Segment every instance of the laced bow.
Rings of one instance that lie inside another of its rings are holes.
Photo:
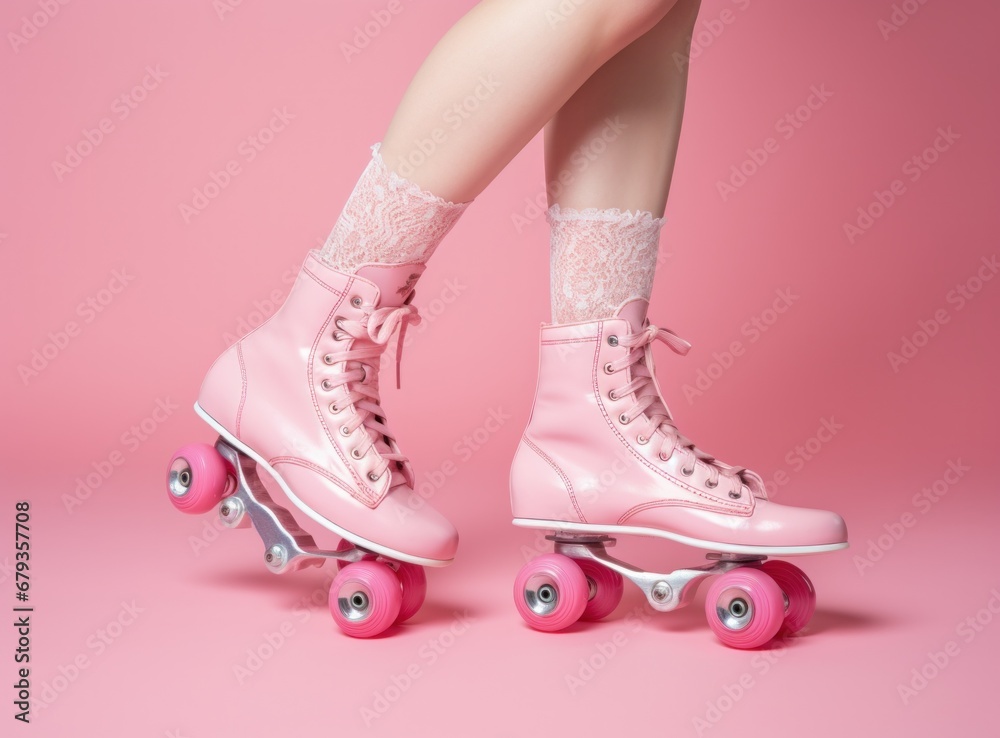
[[[702,462],[708,470],[707,488],[718,487],[721,477],[732,480],[731,496],[738,497],[743,483],[747,483],[753,490],[762,489],[762,485],[753,484],[750,480],[755,474],[743,467],[735,467],[725,464],[701,449],[679,431],[668,409],[659,394],[651,371],[652,363],[651,348],[654,341],[663,342],[676,353],[683,356],[689,352],[692,345],[668,329],[646,324],[640,332],[618,337],[618,344],[631,349],[625,358],[607,363],[605,369],[610,375],[631,367],[631,381],[613,391],[612,399],[634,393],[637,401],[619,418],[624,424],[643,416],[645,421],[636,440],[642,445],[659,438],[658,456],[665,461],[677,452],[683,456],[681,474],[689,475],[693,473],[697,462]],[[660,437],[654,434],[660,430]]]
[[[351,348],[326,354],[323,361],[328,364],[344,363],[344,370],[325,379],[322,386],[326,391],[345,386],[348,394],[338,397],[329,409],[336,414],[351,405],[356,412],[339,427],[342,435],[349,436],[362,425],[366,431],[360,444],[351,450],[353,457],[359,459],[374,447],[380,459],[369,475],[369,481],[375,481],[382,476],[392,461],[407,469],[408,457],[393,450],[389,444],[396,439],[385,422],[378,389],[378,376],[380,359],[394,333],[397,337],[396,354],[396,383],[398,389],[400,377],[399,367],[405,331],[408,324],[418,324],[421,320],[416,308],[410,304],[376,309],[362,308],[366,314],[361,320],[337,319],[333,338],[338,341],[354,339]],[[390,488],[407,483],[409,474],[393,475]]]

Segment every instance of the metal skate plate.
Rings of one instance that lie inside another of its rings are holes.
[[[607,553],[606,547],[615,543],[615,539],[605,536],[578,536],[571,533],[558,532],[548,538],[554,541],[556,552],[576,559],[591,559],[616,572],[637,586],[646,596],[651,607],[659,611],[671,611],[690,604],[701,581],[710,576],[724,573],[744,565],[763,561],[765,557],[760,556],[714,553],[706,556],[715,563],[680,569],[667,573],[646,572],[614,557]]]
[[[369,552],[356,547],[342,552],[321,550],[317,547],[313,538],[298,525],[289,511],[275,502],[266,490],[257,473],[256,462],[240,453],[219,437],[215,445],[216,450],[230,463],[236,474],[235,492],[221,501],[218,509],[220,520],[227,528],[247,527],[247,518],[262,539],[265,550],[265,563],[268,569],[277,574],[322,565],[328,558],[348,562],[361,561]]]

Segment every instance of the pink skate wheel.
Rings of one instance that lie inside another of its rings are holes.
[[[622,576],[617,572],[604,566],[592,559],[574,559],[588,580],[588,601],[580,619],[590,621],[599,620],[611,614],[617,607],[623,596],[624,585]]]
[[[402,601],[402,590],[396,574],[385,564],[373,561],[362,561],[349,564],[333,579],[329,594],[329,606],[334,619],[343,632],[352,637],[367,638],[380,634],[392,625],[399,614]]]
[[[187,444],[176,451],[170,462],[167,473],[167,490],[169,499],[176,509],[186,513],[194,514],[207,512],[218,504],[226,492],[229,472],[227,463],[212,445],[201,443]]]
[[[716,578],[712,583],[706,596],[706,613],[709,625],[721,641],[727,646],[746,649],[759,647],[772,639],[781,627],[784,617],[784,598],[781,590],[775,581],[759,569],[745,566],[730,571]]]
[[[580,619],[587,605],[589,590],[587,579],[577,562],[564,555],[552,553],[540,556],[529,562],[518,573],[514,586],[514,599],[518,611],[527,624],[538,630],[549,632],[563,630]]]
[[[337,552],[341,552],[350,550],[356,547],[353,543],[346,539],[341,539],[336,549]],[[337,559],[337,565],[339,570],[343,570],[344,567],[348,566],[351,562]],[[373,554],[366,554],[362,560],[369,561],[373,561],[377,559],[377,555],[372,553]]]
[[[396,575],[399,580],[402,591],[402,601],[399,614],[394,622],[402,623],[414,616],[419,610],[423,603],[426,595],[427,587],[426,575],[423,567],[409,563],[400,563],[396,571]]]
[[[806,626],[811,619],[816,609],[816,595],[815,590],[808,576],[798,567],[788,562],[780,560],[768,560],[759,568],[775,580],[787,600],[784,619],[784,629],[791,634],[796,633]]]

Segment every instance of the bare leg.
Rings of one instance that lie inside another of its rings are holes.
[[[679,0],[664,18],[650,31],[633,42],[595,72],[557,112],[545,129],[545,153],[547,182],[556,182],[562,172],[572,172],[574,176],[558,187],[558,197],[550,193],[550,204],[558,203],[565,208],[614,208],[647,211],[658,217],[663,215],[677,152],[687,84],[687,64],[677,64],[674,55],[686,58],[700,0]],[[590,159],[585,170],[578,173],[571,159],[575,151],[592,143],[600,137],[606,148]],[[615,123],[610,133],[606,132],[609,119]]]
[[[657,24],[675,4],[673,0],[484,0],[450,29],[427,58],[410,85],[383,140],[381,153],[388,168],[444,199],[460,203],[474,198],[551,118],[598,68]]]
[[[553,320],[558,323],[593,320],[614,315],[628,302],[649,301],[655,272],[662,219],[677,152],[686,89],[687,65],[675,60],[686,57],[691,31],[697,16],[699,0],[680,0],[656,26],[598,69],[565,104],[546,127],[546,169],[549,188],[551,239],[551,291]]]

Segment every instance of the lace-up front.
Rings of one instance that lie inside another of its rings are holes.
[[[719,487],[721,477],[731,481],[730,498],[737,499],[742,496],[742,486],[747,481],[743,475],[754,475],[744,468],[728,466],[700,449],[679,431],[666,405],[660,396],[650,369],[652,344],[659,340],[681,355],[686,355],[692,345],[671,331],[648,324],[639,332],[623,336],[610,336],[608,340],[610,345],[619,345],[631,349],[625,358],[605,364],[604,371],[610,375],[631,368],[631,378],[628,383],[612,391],[612,400],[635,394],[636,402],[618,418],[625,426],[640,417],[645,421],[638,433],[636,442],[643,445],[659,439],[658,457],[664,462],[676,453],[682,455],[681,473],[686,476],[693,475],[697,461],[705,465],[708,475],[705,485],[711,489]],[[661,436],[655,436],[656,431],[660,431]]]
[[[386,424],[378,392],[378,374],[381,357],[394,332],[397,336],[396,359],[397,388],[399,384],[399,365],[406,325],[419,323],[420,318],[414,305],[406,304],[402,306],[375,309],[371,306],[356,305],[365,313],[362,319],[354,320],[343,317],[336,319],[333,340],[340,342],[350,342],[344,350],[329,352],[322,357],[324,364],[331,366],[343,364],[342,371],[328,373],[321,385],[324,390],[331,392],[339,387],[346,388],[346,394],[340,394],[329,404],[329,411],[334,415],[339,415],[350,406],[356,411],[345,419],[337,431],[350,439],[360,427],[366,429],[350,452],[355,459],[360,459],[374,449],[380,460],[368,475],[370,481],[377,481],[393,461],[402,469],[408,468],[408,458],[394,449],[395,438]],[[393,476],[389,488],[413,482],[408,473]]]

